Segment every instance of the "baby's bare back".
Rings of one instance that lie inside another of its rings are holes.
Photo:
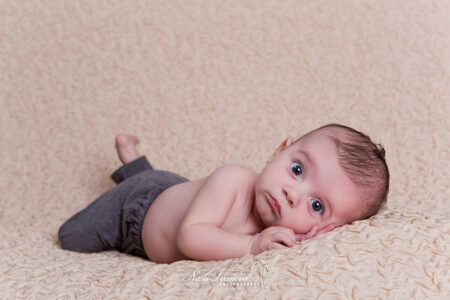
[[[144,219],[142,230],[142,238],[144,249],[147,255],[151,260],[159,262],[166,262],[185,259],[185,256],[176,249],[176,234],[189,206],[206,178],[190,181],[172,186],[158,196],[150,207]]]
[[[142,238],[144,249],[148,257],[153,261],[160,263],[168,263],[189,258],[179,251],[177,245],[177,234],[181,224],[191,204],[208,177],[175,185],[169,188],[159,195],[149,209],[144,220],[142,230]],[[242,234],[252,234],[258,231],[250,217],[253,199],[248,191],[252,187],[253,173],[248,172],[248,181],[242,180],[242,186],[238,188],[235,199],[228,199],[234,202],[232,208],[227,214],[224,222],[221,227],[225,231]],[[211,201],[215,200],[213,195]],[[208,214],[208,210],[203,213]]]

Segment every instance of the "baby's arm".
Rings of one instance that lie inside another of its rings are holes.
[[[177,237],[177,242],[178,250],[188,257],[198,260],[218,260],[241,257],[249,253],[256,254],[252,249],[252,245],[256,235],[246,235],[233,233],[222,230],[221,228],[233,205],[239,190],[248,182],[249,174],[247,169],[237,166],[227,166],[218,169],[208,177],[191,204],[179,229]],[[287,237],[282,240],[286,241]]]
[[[218,169],[208,177],[191,204],[177,234],[177,247],[184,255],[197,260],[218,260],[241,257],[247,254],[257,254],[265,250],[280,248],[284,244],[290,247],[295,245],[295,234],[291,229],[282,227],[273,228],[268,232],[264,231],[257,235],[241,234],[232,233],[221,229],[233,206],[238,194],[248,190],[248,184],[253,184],[253,180],[249,180],[253,174],[251,170],[238,166],[227,166]]]
[[[257,254],[266,250],[291,247],[298,241],[310,238],[320,233],[329,231],[330,228],[318,230],[316,226],[310,232],[302,234],[296,234],[292,229],[278,226],[269,227],[256,235],[249,235],[237,234],[225,231],[221,228],[235,201],[239,190],[248,182],[248,169],[238,166],[227,166],[218,169],[211,174],[203,184],[188,210],[184,219],[181,224],[177,234],[177,244],[178,250],[188,257],[198,260],[219,260],[242,257],[247,254]]]

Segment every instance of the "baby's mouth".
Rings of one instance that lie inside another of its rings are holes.
[[[269,202],[272,207],[273,210],[278,213],[279,216],[281,216],[281,207],[279,201],[275,198],[271,196],[273,195],[268,194],[269,196]]]

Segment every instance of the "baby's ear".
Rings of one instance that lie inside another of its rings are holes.
[[[293,144],[293,140],[292,136],[288,136],[278,147],[275,151],[269,158],[267,162],[267,163],[271,161],[274,158],[282,151],[288,147],[292,144]]]

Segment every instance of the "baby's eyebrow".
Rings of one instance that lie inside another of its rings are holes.
[[[313,160],[311,156],[310,156],[308,152],[301,150],[300,150],[297,152],[301,154],[305,157],[309,164],[310,164],[315,168],[316,168],[316,164],[314,158]]]

